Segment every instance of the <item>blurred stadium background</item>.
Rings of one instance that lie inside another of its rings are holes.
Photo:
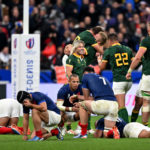
[[[55,102],[56,96],[58,90],[66,80],[64,69],[62,66],[63,49],[66,44],[72,43],[77,34],[85,30],[97,25],[101,26],[105,29],[107,33],[111,33],[116,32],[118,35],[120,44],[128,45],[132,50],[135,55],[137,51],[139,46],[140,41],[147,35],[146,28],[146,21],[150,19],[150,0],[29,0],[29,34],[40,34],[40,90],[45,93],[49,95]],[[0,90],[2,91],[0,95],[1,98],[7,97],[7,98],[11,97],[12,88],[11,87],[11,34],[21,34],[23,31],[23,0],[0,0]],[[134,101],[135,93],[139,80],[141,77],[141,66],[135,71],[133,73],[133,80],[134,84],[132,88],[129,92],[126,97],[126,105],[130,115],[131,110],[134,105]],[[110,71],[108,65],[107,70],[101,73],[112,83],[112,72]],[[97,73],[99,71],[96,60],[93,65]]]

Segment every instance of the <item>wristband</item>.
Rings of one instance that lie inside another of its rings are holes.
[[[130,68],[129,67],[128,73],[131,73],[133,70]]]
[[[76,97],[77,99],[77,95],[73,95],[75,99]]]
[[[69,107],[69,111],[71,112],[72,111],[72,107]]]

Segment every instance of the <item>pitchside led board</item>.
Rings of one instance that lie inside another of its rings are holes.
[[[39,91],[40,73],[40,35],[38,34],[31,34],[27,35],[23,34],[15,34],[13,35],[12,36],[12,43],[11,47],[12,51],[12,63],[11,76],[12,82],[11,80],[12,88],[12,98],[16,99],[17,92],[20,90],[24,90],[30,92]]]

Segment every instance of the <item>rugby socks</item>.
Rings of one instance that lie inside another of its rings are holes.
[[[58,135],[59,132],[57,128],[53,129],[51,131],[52,136],[54,136]]]
[[[14,133],[12,129],[8,127],[0,127],[0,134],[11,134],[9,133],[13,134]]]
[[[88,124],[80,124],[81,128],[81,135],[86,135],[87,134],[87,130]]]
[[[124,107],[123,107],[119,109],[118,113],[119,117],[123,119],[126,123],[129,123],[128,117],[128,113],[126,108]]]
[[[131,117],[131,122],[136,122],[137,119],[139,114],[139,111],[133,109]]]
[[[91,130],[91,122],[90,124],[91,119],[91,115],[89,115],[88,120],[88,125],[87,130]]]
[[[42,137],[42,131],[40,130],[38,131],[36,131],[36,136],[40,137],[41,139]]]

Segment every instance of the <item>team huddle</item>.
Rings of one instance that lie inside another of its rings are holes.
[[[63,62],[68,80],[68,83],[62,86],[59,90],[57,96],[57,102],[56,104],[46,95],[40,92],[29,93],[25,91],[19,91],[17,95],[17,100],[23,107],[23,127],[17,127],[17,124],[19,116],[19,111],[10,115],[13,108],[9,110],[9,114],[3,111],[5,100],[0,100],[0,133],[7,131],[6,133],[22,134],[24,140],[35,141],[41,141],[55,135],[58,139],[63,140],[63,136],[62,131],[65,123],[70,124],[71,127],[71,122],[78,121],[79,132],[73,138],[81,138],[85,139],[88,138],[88,132],[91,128],[90,119],[91,114],[103,115],[103,118],[101,118],[95,122],[95,127],[94,138],[111,138],[118,139],[123,137],[130,138],[150,138],[150,129],[148,126],[147,128],[150,110],[150,70],[149,66],[150,62],[150,37],[147,37],[141,41],[139,49],[135,57],[133,57],[132,52],[130,48],[119,43],[117,34],[113,33],[107,35],[101,27],[97,26],[91,29],[81,32],[76,38],[73,43],[66,46],[64,51],[65,55],[63,59]],[[139,88],[136,94],[135,103],[130,122],[128,118],[128,113],[125,104],[125,95],[132,86],[131,73],[137,67],[140,62],[143,67],[142,74],[142,78],[139,85]],[[113,73],[113,86],[112,89],[107,79],[98,74],[95,73],[93,68],[89,66],[95,59],[96,57],[101,72],[106,68],[107,64],[109,64]],[[32,118],[34,129],[31,135],[31,139],[28,139],[29,129],[29,116],[30,110],[32,113]],[[142,106],[142,124],[136,122],[139,111]],[[150,22],[147,22],[147,29],[149,35],[150,35]],[[103,49],[107,46],[106,50]]]

